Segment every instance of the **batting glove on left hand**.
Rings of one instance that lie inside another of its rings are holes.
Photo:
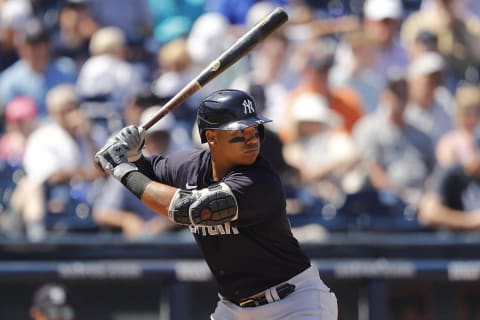
[[[137,171],[139,169],[133,164],[128,162],[127,155],[127,150],[125,144],[118,142],[114,142],[105,146],[101,150],[96,153],[95,157],[95,161],[102,167],[104,171],[113,175],[117,179],[121,181],[124,176],[128,173],[133,171]]]
[[[143,147],[145,143],[145,129],[142,127],[138,127],[131,125],[121,129],[119,133],[115,135],[114,139],[122,143],[126,146],[127,152],[127,157],[129,162],[134,162],[138,160],[141,156]]]

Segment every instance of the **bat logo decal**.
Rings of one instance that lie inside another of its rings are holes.
[[[210,66],[211,71],[216,71],[220,68],[221,64],[219,60],[216,60],[212,62]]]

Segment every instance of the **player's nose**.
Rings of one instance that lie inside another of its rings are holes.
[[[253,144],[258,143],[259,137],[259,133],[257,128],[256,127],[252,128],[247,128],[252,130],[245,130],[244,135],[245,133],[245,143],[248,144]]]

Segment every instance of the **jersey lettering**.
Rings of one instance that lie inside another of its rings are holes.
[[[190,225],[189,224],[190,231],[194,234],[205,236],[209,236],[230,235],[234,235],[239,234],[239,231],[237,227],[231,225],[229,221],[226,223],[212,226]]]

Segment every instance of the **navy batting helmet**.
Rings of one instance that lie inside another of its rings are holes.
[[[246,93],[239,90],[226,89],[214,92],[204,99],[199,106],[197,114],[197,120],[201,143],[207,142],[205,131],[209,129],[224,130],[240,130],[257,125],[263,130],[263,124],[273,121],[262,116],[257,113],[255,103],[252,97]]]

